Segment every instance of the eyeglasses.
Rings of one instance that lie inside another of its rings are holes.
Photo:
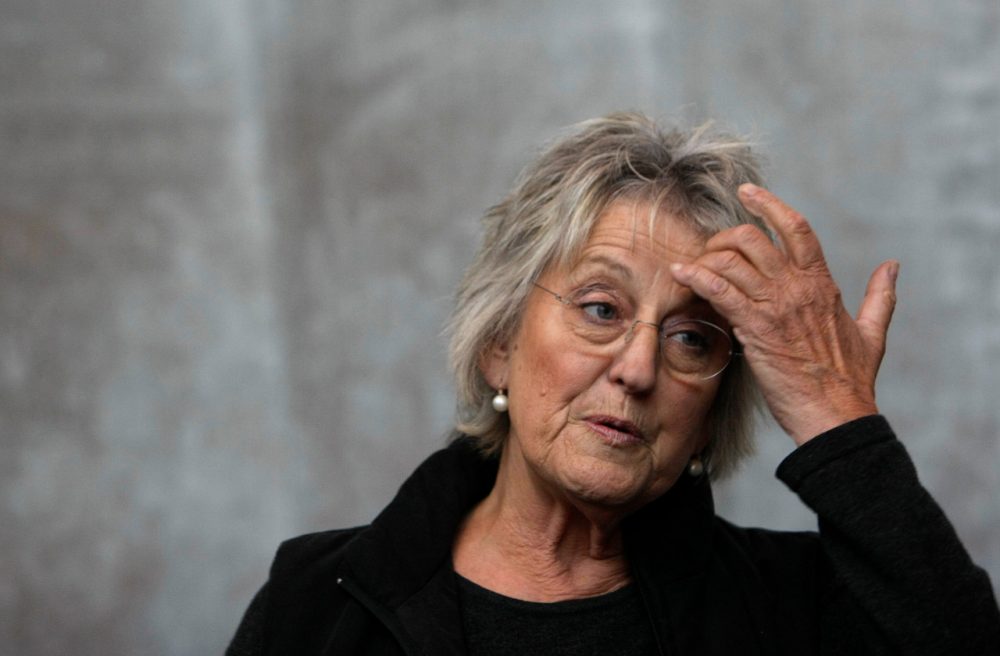
[[[636,327],[641,324],[655,328],[658,333],[658,352],[661,358],[661,364],[678,377],[691,380],[706,380],[717,376],[725,370],[734,355],[732,339],[724,329],[708,321],[684,318],[667,320],[664,324],[656,324],[635,318],[627,312],[628,305],[620,300],[614,292],[603,288],[584,288],[565,297],[534,282],[535,287],[551,295],[564,308],[561,313],[567,330],[574,335],[578,347],[597,354],[614,355],[634,337]],[[624,342],[617,341],[624,336]]]

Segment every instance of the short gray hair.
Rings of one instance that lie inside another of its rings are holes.
[[[483,452],[493,454],[501,452],[509,431],[508,415],[491,409],[492,390],[480,370],[481,357],[495,344],[503,344],[515,335],[531,284],[550,266],[570,263],[579,253],[604,210],[616,199],[634,199],[651,203],[650,230],[660,209],[668,210],[707,236],[744,223],[767,228],[738,201],[737,190],[742,183],[762,184],[761,165],[747,140],[716,130],[710,122],[690,130],[664,129],[642,114],[628,112],[582,122],[553,142],[520,174],[507,198],[485,212],[483,241],[458,290],[455,307],[448,325],[451,364],[458,392],[457,431],[474,437]],[[726,370],[709,416],[711,441],[701,456],[714,478],[731,473],[742,458],[752,452],[753,423],[760,398],[743,358],[735,358]]]

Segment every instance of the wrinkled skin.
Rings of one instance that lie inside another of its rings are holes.
[[[762,218],[778,237],[778,244],[772,244],[759,229],[747,225],[723,231],[710,238],[702,255],[690,263],[675,263],[671,268],[675,280],[690,287],[729,321],[772,414],[785,431],[800,445],[823,432],[847,421],[878,412],[875,402],[875,378],[885,350],[887,332],[894,307],[898,261],[885,261],[873,272],[856,319],[851,317],[842,303],[841,294],[828,269],[818,240],[805,218],[768,191],[750,184],[740,188],[740,199],[749,211]]]
[[[496,346],[480,365],[489,384],[510,391],[512,427],[493,492],[468,515],[456,538],[452,557],[456,572],[500,594],[533,601],[554,601],[602,594],[627,584],[630,577],[621,539],[620,522],[631,511],[670,488],[686,464],[705,444],[704,420],[718,381],[702,386],[683,385],[656,368],[656,347],[652,331],[643,330],[628,346],[609,358],[583,357],[563,347],[552,299],[534,293],[513,342]],[[761,217],[779,238],[775,245],[755,226],[742,226],[720,232],[703,243],[679,229],[670,242],[635,240],[630,217],[613,207],[599,223],[585,249],[593,249],[628,268],[632,294],[645,322],[709,303],[719,325],[731,326],[772,414],[798,445],[839,424],[876,412],[874,386],[895,301],[896,261],[883,262],[873,273],[856,320],[849,315],[827,267],[818,240],[806,220],[768,191],[744,184],[739,195],[748,210]],[[607,415],[631,421],[645,437],[635,440],[608,428]],[[539,282],[561,289],[571,283],[576,272],[547,272]]]

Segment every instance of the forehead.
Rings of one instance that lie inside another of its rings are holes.
[[[588,238],[582,247],[576,265],[580,266],[594,260],[605,260],[607,255],[617,259],[630,268],[651,269],[666,269],[670,263],[691,261],[700,255],[704,250],[707,237],[702,234],[689,222],[666,210],[655,211],[653,206],[647,203],[631,201],[616,201],[607,207],[595,224]]]

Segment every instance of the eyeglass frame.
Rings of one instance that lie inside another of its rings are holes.
[[[739,342],[730,333],[714,323],[701,319],[689,319],[685,321],[707,325],[717,330],[726,337],[729,344],[728,358],[723,366],[716,372],[706,377],[696,378],[696,380],[703,381],[710,380],[722,374],[729,366],[735,357],[743,356],[738,350]],[[663,339],[662,332],[663,325],[635,318],[623,335],[625,344],[629,344],[635,333],[635,328],[639,323],[655,328],[657,332],[657,352],[659,356],[662,347]],[[573,307],[573,300],[543,286],[536,281],[532,281],[532,285],[552,296],[555,300],[565,307]],[[674,371],[673,373],[682,373]]]

